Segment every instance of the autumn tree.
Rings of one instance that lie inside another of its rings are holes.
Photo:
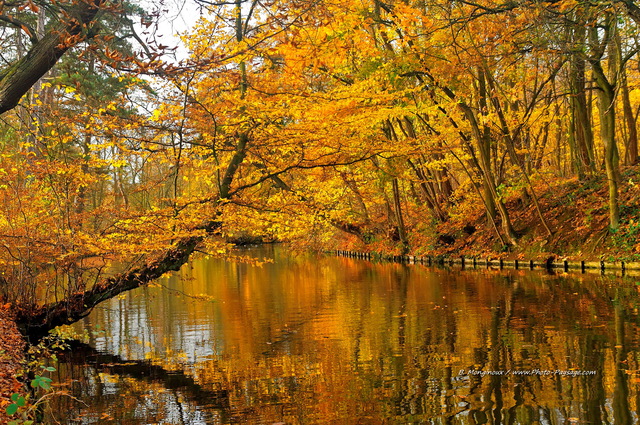
[[[41,333],[59,324],[71,322],[87,314],[99,302],[146,283],[182,266],[196,249],[223,253],[225,245],[206,237],[219,232],[242,216],[242,208],[260,208],[274,200],[265,200],[265,192],[276,190],[304,200],[288,177],[293,171],[342,166],[367,159],[377,149],[375,141],[363,150],[361,143],[368,136],[353,132],[354,120],[364,120],[377,106],[375,102],[367,108],[367,99],[354,102],[342,88],[326,84],[333,78],[323,74],[309,77],[309,67],[294,63],[302,57],[287,58],[293,73],[282,72],[272,39],[297,27],[320,29],[321,16],[316,16],[307,24],[311,4],[275,5],[259,13],[255,27],[238,3],[232,7],[216,6],[213,20],[203,20],[188,44],[194,56],[182,66],[160,72],[173,89],[161,89],[162,103],[139,80],[123,77],[110,82],[117,99],[102,104],[97,92],[85,92],[91,85],[91,79],[69,73],[51,81],[57,101],[49,116],[56,121],[45,121],[38,140],[45,154],[29,159],[29,150],[5,155],[7,179],[13,183],[4,187],[4,240],[14,240],[2,264],[5,268],[4,297],[16,302],[18,319],[27,333]],[[102,192],[88,209],[86,187],[102,187]],[[326,121],[325,116],[329,110],[347,117],[342,124]],[[147,117],[135,101],[143,97],[145,105],[156,105]],[[124,64],[124,57],[110,49],[107,59]],[[120,271],[113,271],[109,265],[117,262],[123,265]],[[314,93],[302,91],[302,80],[306,89],[315,85]],[[129,202],[145,194],[143,203]],[[45,211],[49,213],[45,220],[35,219]],[[28,290],[17,292],[18,285],[25,285]],[[10,167],[21,160],[25,167]],[[288,16],[277,11],[286,6]],[[353,141],[346,141],[344,135],[351,134]],[[229,17],[234,26],[225,26]]]
[[[579,179],[599,172],[603,158],[609,187],[610,226],[615,229],[620,130],[630,133],[627,152],[632,156],[636,72],[624,66],[636,54],[628,33],[637,14],[634,2],[466,2],[426,1],[315,2],[282,0],[273,2],[201,2],[202,15],[191,32],[183,37],[190,57],[177,64],[161,61],[162,46],[144,43],[130,16],[139,13],[145,26],[152,18],[132,7],[121,17],[106,5],[80,2],[46,17],[43,37],[32,31],[40,6],[2,6],[8,33],[12,36],[0,85],[0,102],[8,112],[29,88],[28,67],[45,71],[58,62],[57,72],[22,102],[22,113],[4,113],[0,161],[2,210],[0,222],[2,293],[15,307],[25,332],[39,333],[85,316],[97,303],[178,269],[195,253],[225,254],[228,240],[242,234],[304,243],[315,248],[345,244],[401,253],[451,241],[436,236],[436,228],[454,217],[485,218],[498,249],[518,248],[522,225],[508,208],[515,198],[534,213],[544,238],[554,233],[541,205],[539,190],[549,176],[576,174]],[[42,59],[44,40],[62,37]],[[628,95],[619,96],[619,85],[627,85]],[[624,127],[615,114],[625,113]]]
[[[62,4],[56,9],[56,23],[51,23],[47,28],[43,28],[46,23],[41,15],[41,7],[30,1],[25,3],[3,3],[0,13],[2,13],[0,21],[20,32],[16,36],[17,42],[13,57],[9,58],[10,62],[0,73],[0,113],[6,112],[14,108],[26,92],[48,71],[53,67],[69,48],[95,35],[96,27],[96,18],[100,10],[106,8],[106,3],[99,1]],[[39,31],[33,24],[34,19],[40,27]]]

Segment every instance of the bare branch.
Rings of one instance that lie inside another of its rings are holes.
[[[4,15],[0,15],[0,21],[6,22],[12,25],[26,33],[32,43],[37,43],[38,40],[36,35],[36,31],[29,25],[24,22],[9,16]]]

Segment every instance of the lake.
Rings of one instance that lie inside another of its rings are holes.
[[[182,424],[562,424],[637,423],[640,409],[638,279],[588,274],[552,274],[542,271],[453,270],[392,263],[378,263],[329,255],[295,254],[284,249],[270,246],[238,251],[239,255],[269,260],[263,264],[198,258],[171,277],[103,303],[75,327],[87,342],[60,356],[53,376],[57,388],[75,397],[57,396],[50,405],[48,420],[53,423]]]

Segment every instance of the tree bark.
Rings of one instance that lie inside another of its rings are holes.
[[[203,236],[192,236],[181,239],[171,248],[158,258],[143,266],[137,267],[110,278],[105,279],[95,284],[91,289],[74,294],[61,301],[55,302],[38,307],[34,306],[29,307],[25,306],[16,312],[16,321],[22,333],[33,339],[39,338],[47,334],[49,330],[61,325],[72,323],[81,319],[89,314],[95,306],[104,301],[130,290],[144,285],[163,276],[167,272],[179,270],[185,264],[200,242],[204,239],[206,234],[211,234],[220,227],[220,222],[212,221],[201,227],[204,232]]]
[[[392,184],[394,205],[394,210],[399,233],[400,240],[403,246],[403,254],[407,253],[409,249],[409,245],[401,206],[400,194],[398,182],[398,178],[394,177],[392,180]]]
[[[604,144],[604,159],[608,184],[609,194],[609,224],[611,229],[617,229],[619,225],[620,216],[618,200],[618,162],[619,162],[615,137],[615,98],[613,86],[609,86],[599,91],[598,96],[599,100],[601,127],[601,134]]]
[[[592,128],[589,113],[589,106],[587,101],[585,75],[586,61],[581,51],[571,53],[569,84],[571,92],[571,100],[572,118],[573,130],[571,136],[575,142],[576,167],[580,178],[584,177],[583,172],[586,170],[591,173],[595,172],[595,167],[593,149],[594,144]],[[583,24],[578,24],[573,31],[573,44],[580,47],[585,45],[586,29]]]
[[[102,4],[102,0],[95,0],[87,2],[81,2],[71,11],[70,16],[64,24],[52,28],[38,41],[33,45],[26,55],[12,64],[0,74],[0,115],[12,109],[17,105],[24,94],[28,92],[31,87],[54,66],[67,50],[85,39],[83,32],[88,33],[87,28],[94,20]]]
[[[635,165],[638,161],[638,136],[635,117],[633,111],[630,99],[630,93],[625,68],[622,66],[621,73],[622,99],[623,101],[623,111],[628,130],[628,136],[626,140],[626,144],[625,165]]]
[[[619,158],[615,136],[615,89],[616,85],[615,78],[618,65],[615,60],[609,60],[609,72],[615,77],[611,80],[603,69],[601,61],[604,51],[608,48],[613,57],[616,53],[611,51],[612,47],[611,31],[615,31],[615,23],[611,14],[606,17],[604,28],[603,41],[599,40],[599,29],[593,28],[590,35],[592,48],[596,51],[596,55],[589,59],[592,68],[595,81],[598,87],[598,102],[600,119],[601,135],[604,146],[604,157],[609,193],[609,225],[611,229],[618,229],[620,217],[618,199],[619,171],[618,166]]]

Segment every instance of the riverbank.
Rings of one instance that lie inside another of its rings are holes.
[[[468,206],[462,205],[458,209],[471,212],[467,214],[453,214],[451,220],[438,226],[438,238],[433,248],[439,254],[454,256],[484,257],[494,255],[500,258],[545,260],[549,258],[591,262],[635,262],[640,261],[640,181],[638,177],[639,167],[629,167],[623,171],[619,194],[621,217],[619,228],[613,231],[609,229],[608,188],[604,176],[594,176],[586,179],[546,180],[539,176],[535,188],[543,217],[553,234],[547,232],[535,207],[530,189],[515,190],[505,195],[505,204],[518,236],[517,245],[508,249],[503,247],[493,227],[487,224],[486,216],[481,209],[474,211]]]
[[[621,218],[619,228],[614,230],[609,229],[608,187],[605,177],[598,175],[579,180],[575,178],[561,179],[551,176],[535,175],[533,187],[509,187],[501,190],[505,206],[517,236],[515,245],[507,247],[497,233],[501,229],[500,218],[494,224],[487,220],[485,208],[477,193],[470,191],[456,196],[447,212],[448,218],[442,223],[430,218],[425,205],[419,211],[409,208],[404,210],[407,231],[408,249],[379,230],[370,232],[373,236],[366,243],[360,238],[347,234],[336,234],[329,249],[362,252],[377,252],[392,255],[404,254],[420,257],[469,258],[514,260],[594,262],[640,262],[640,167],[636,166],[623,169],[618,198]],[[538,199],[541,215],[535,207],[534,197]],[[377,227],[394,225],[390,222]]]
[[[6,306],[0,306],[0,424],[5,424],[10,420],[5,411],[6,407],[11,403],[11,395],[15,393],[25,394],[24,384],[17,379],[17,376],[23,366],[25,358],[24,355],[25,341]]]
[[[613,262],[599,261],[572,261],[551,257],[544,260],[536,260],[508,259],[493,257],[482,258],[461,256],[457,257],[400,255],[391,255],[378,253],[351,251],[337,250],[331,253],[343,257],[374,261],[383,261],[414,264],[422,264],[431,267],[457,267],[461,269],[491,269],[542,270],[586,273],[615,274],[621,274],[629,276],[640,276],[640,262],[633,262],[617,261]]]

